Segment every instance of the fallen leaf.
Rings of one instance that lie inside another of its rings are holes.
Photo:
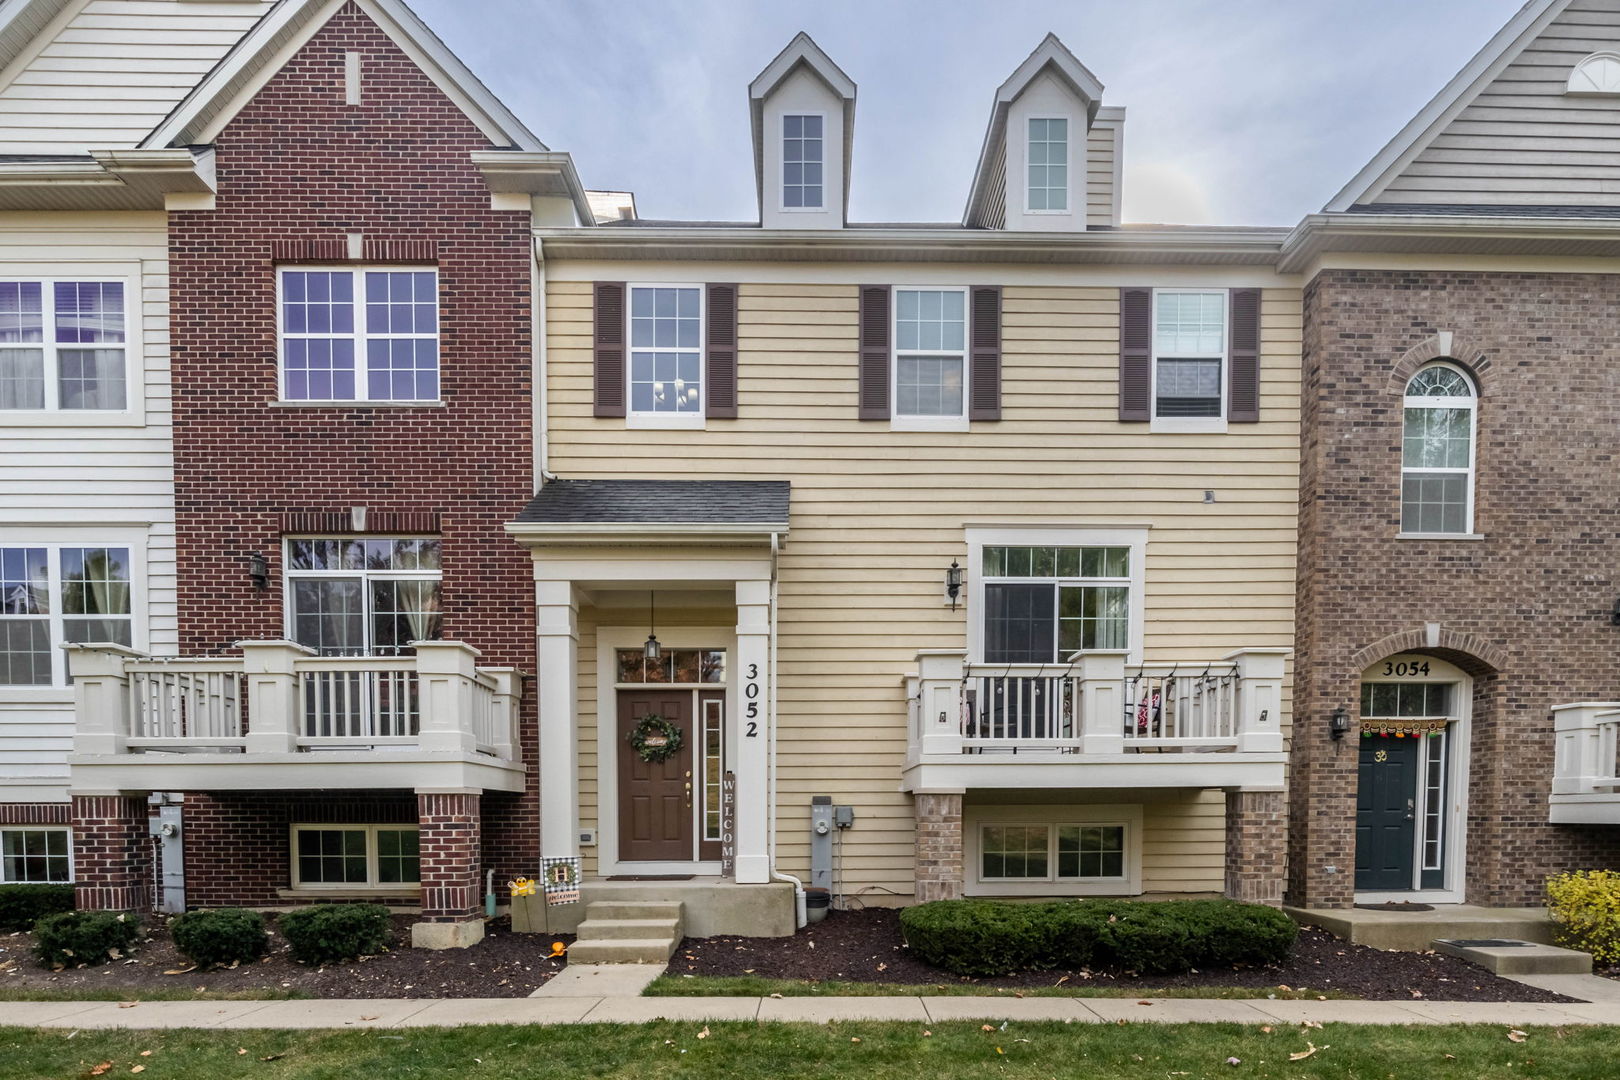
[[[94,1076],[101,1076],[108,1072],[112,1067],[111,1061],[105,1061],[89,1069],[89,1075]]]
[[[926,1030],[921,1034],[925,1037],[931,1037],[932,1033],[931,1031]]]
[[[1421,990],[1415,989],[1411,989],[1410,992],[1412,998],[1417,999],[1423,998],[1424,996]]]
[[[378,1015],[362,1015],[358,1018],[363,1021],[370,1021],[378,1019]]]
[[[146,1057],[152,1056],[153,1051],[149,1050],[144,1050],[140,1052],[139,1056]]]
[[[862,1040],[858,1037],[851,1037],[851,1042],[859,1044]]]
[[[1230,1066],[1237,1066],[1241,1065],[1241,1059],[1234,1056],[1227,1058],[1225,1063]]]
[[[237,1052],[239,1056],[241,1055],[245,1055],[249,1052],[244,1048],[239,1048]]]
[[[285,1054],[278,1053],[264,1056],[259,1059],[259,1060],[267,1062],[281,1059]]]
[[[137,1064],[131,1068],[130,1072],[136,1074],[141,1073],[145,1071],[145,1066]]]
[[[710,1029],[706,1026],[695,1036],[699,1039],[705,1039],[709,1037],[710,1033]]]
[[[179,975],[189,973],[196,970],[196,965],[181,969],[171,969],[164,972],[165,975]]]
[[[1522,1043],[1526,1041],[1528,1037],[1526,1032],[1518,1029],[1512,1029],[1506,1034],[1509,1040],[1516,1043]]]
[[[129,1001],[125,1002],[119,1002],[117,1006],[121,1009],[127,1009],[136,1007],[139,1003],[138,1001]]]
[[[1154,1003],[1148,1000],[1139,1000],[1135,1003],[1142,1006],[1152,1006]]]
[[[123,959],[123,953],[118,948],[110,948],[108,951],[109,958],[115,960]]]
[[[784,996],[780,993],[773,993],[769,995],[769,998],[780,999]]]
[[[996,1030],[992,1025],[988,1024],[984,1024],[981,1028],[982,1031],[989,1032]]]
[[[1269,1025],[1264,1025],[1259,1029],[1264,1033],[1269,1034],[1273,1032],[1273,1027]]]
[[[1290,1054],[1289,1061],[1299,1061],[1311,1057],[1320,1050],[1324,1050],[1330,1048],[1327,1044],[1320,1048],[1308,1041],[1307,1044],[1308,1049]]]
[[[997,1055],[1004,1055],[1004,1050],[999,1046],[995,1047]]]

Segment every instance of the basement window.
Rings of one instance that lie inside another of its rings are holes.
[[[293,825],[292,830],[292,882],[295,889],[313,889],[398,891],[401,887],[414,889],[420,886],[419,828],[413,825],[347,825]]]
[[[68,883],[73,882],[70,835],[67,828],[8,827],[0,829],[0,884],[41,883]]]

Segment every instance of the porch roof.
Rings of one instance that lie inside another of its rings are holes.
[[[517,517],[516,524],[551,526],[650,525],[657,526],[680,525],[723,527],[737,527],[786,532],[789,518],[790,485],[788,481],[601,479],[560,479],[547,482]]]

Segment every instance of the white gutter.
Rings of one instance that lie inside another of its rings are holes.
[[[1620,219],[1572,217],[1516,216],[1509,214],[1387,214],[1352,212],[1307,215],[1281,245],[1278,269],[1285,274],[1302,270],[1313,257],[1329,252],[1503,255],[1613,255],[1620,240]],[[1592,247],[1589,251],[1570,251],[1571,244]]]
[[[770,737],[767,776],[767,859],[772,879],[790,883],[794,886],[796,928],[803,928],[807,923],[806,891],[802,879],[781,872],[777,867],[776,854],[778,797],[777,792],[778,731],[779,727],[778,702],[778,603],[779,595],[778,560],[780,545],[779,534],[772,532],[771,537],[769,684],[768,701],[770,725]]]

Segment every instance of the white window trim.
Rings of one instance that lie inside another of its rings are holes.
[[[1023,208],[1025,214],[1033,216],[1074,216],[1074,152],[1073,133],[1075,126],[1073,118],[1065,114],[1034,113],[1024,117]],[[1065,198],[1066,208],[1059,210],[1030,208],[1031,183],[1029,171],[1033,164],[1030,159],[1030,123],[1036,120],[1066,120],[1065,153]]]
[[[624,391],[626,429],[661,429],[704,430],[706,426],[707,396],[707,289],[703,284],[692,282],[631,282],[626,284],[624,326]],[[633,293],[636,289],[696,289],[699,299],[699,317],[697,354],[699,363],[699,405],[694,413],[637,412],[632,406],[632,353],[636,351],[664,351],[689,352],[691,349],[636,349],[631,345]]]
[[[420,891],[422,882],[379,883],[377,832],[382,831],[413,831],[421,833],[417,823],[369,823],[365,824],[309,823],[295,823],[289,826],[289,845],[290,881],[293,889],[299,891],[340,893],[355,892],[399,893]],[[366,835],[367,882],[361,883],[351,882],[331,883],[302,881],[299,875],[298,834],[310,831],[364,831]]]
[[[977,806],[970,804],[964,808],[964,889],[965,896],[1121,896],[1142,894],[1143,805],[1099,804],[1007,806]],[[1049,876],[1043,879],[982,879],[981,839],[983,827],[996,825],[1044,825],[1048,828]],[[1124,828],[1124,875],[1119,878],[1057,878],[1056,873],[1056,830],[1062,826],[1118,826]]]
[[[48,319],[54,308],[54,284],[58,282],[120,282],[124,287],[125,315],[125,409],[117,410],[58,409],[51,406],[58,394],[55,352],[59,346],[50,341],[38,344],[46,351],[46,408],[37,410],[0,410],[0,425],[7,427],[128,427],[145,425],[146,367],[141,264],[135,263],[85,263],[63,264],[7,264],[0,267],[0,280],[40,282],[51,295],[46,306]],[[31,348],[34,343],[14,343],[0,348]],[[54,325],[47,324],[47,337],[54,336]]]
[[[777,189],[778,211],[784,213],[816,213],[825,214],[827,210],[828,171],[827,166],[827,136],[829,129],[829,117],[825,112],[809,110],[791,110],[780,113],[777,122],[777,148],[779,171]],[[785,156],[785,120],[789,117],[819,117],[822,122],[822,159],[820,163],[822,168],[821,203],[815,206],[790,207],[785,204],[785,167],[787,163]]]
[[[67,838],[68,879],[62,882],[42,882],[12,881],[5,876],[5,866],[3,856],[3,843],[0,843],[0,885],[15,884],[72,884],[76,882],[76,869],[71,826],[48,824],[8,824],[0,826],[0,839],[8,832],[31,832],[36,831],[65,833]]]
[[[1406,395],[1403,387],[1401,423],[1402,441],[1400,501],[1401,538],[1444,539],[1478,539],[1482,537],[1475,533],[1475,491],[1477,475],[1477,447],[1478,387],[1468,373],[1457,365],[1442,360],[1422,365],[1407,381],[1408,385],[1420,372],[1433,368],[1444,368],[1458,374],[1471,391],[1467,398]],[[1410,467],[1405,462],[1404,430],[1405,410],[1410,409],[1466,409],[1469,414],[1469,462],[1466,469],[1453,467],[1446,468]],[[1409,473],[1458,475],[1465,474],[1467,478],[1466,493],[1465,528],[1459,532],[1410,532],[1404,530],[1404,481]]]
[[[278,402],[302,406],[352,406],[356,405],[435,406],[443,404],[443,328],[439,270],[436,265],[287,263],[276,265],[275,319],[277,331]],[[354,371],[356,396],[352,398],[291,398],[287,391],[287,340],[324,340],[344,336],[336,334],[288,334],[285,329],[284,288],[285,274],[298,272],[351,273],[354,279],[353,318]],[[365,305],[364,275],[369,272],[398,273],[432,272],[435,276],[434,302],[436,331],[432,333],[382,333],[371,335],[365,328]],[[365,344],[372,336],[392,339],[433,340],[439,343],[437,366],[439,396],[429,399],[369,398],[369,361]]]
[[[919,432],[967,432],[970,428],[969,414],[971,391],[971,373],[970,366],[972,327],[971,299],[968,287],[951,285],[912,285],[892,286],[889,319],[889,394],[892,431]],[[902,355],[933,357],[952,355],[956,350],[935,349],[901,350],[898,345],[898,297],[901,292],[958,292],[963,295],[964,330],[963,347],[960,351],[962,363],[962,409],[959,416],[913,416],[900,414],[898,399],[898,363]]]
[[[974,612],[985,611],[983,564],[983,551],[986,546],[1128,547],[1130,551],[1128,635],[1125,653],[1127,663],[1138,664],[1142,662],[1145,597],[1145,556],[1149,529],[1145,526],[1023,526],[968,528],[967,533],[968,561],[965,567],[968,611],[968,659],[970,663],[982,663],[984,654],[984,630],[982,617]],[[1019,579],[1038,582],[1056,579]]]
[[[1154,289],[1150,319],[1152,338],[1150,375],[1150,432],[1155,433],[1209,434],[1226,432],[1228,428],[1230,361],[1231,309],[1230,289],[1225,287],[1172,287]],[[1164,295],[1198,295],[1219,293],[1223,298],[1223,317],[1224,329],[1222,350],[1217,354],[1207,353],[1192,355],[1177,353],[1176,359],[1219,359],[1221,368],[1220,403],[1221,411],[1219,417],[1159,417],[1157,413],[1157,379],[1160,359],[1157,314],[1159,296]]]
[[[50,587],[49,594],[53,681],[49,684],[0,684],[0,699],[10,703],[72,701],[72,684],[64,645],[59,552],[63,547],[124,547],[130,552],[131,624],[131,648],[139,652],[149,652],[147,633],[147,532],[143,530],[119,529],[6,529],[0,547],[43,547],[49,549]]]
[[[442,540],[442,536],[416,533],[386,534],[315,534],[288,535],[283,538],[281,556],[283,598],[284,636],[287,641],[296,641],[293,584],[296,580],[358,578],[362,581],[362,611],[363,629],[368,642],[368,651],[363,655],[372,656],[375,643],[370,641],[372,630],[372,615],[370,591],[366,584],[373,580],[436,580],[440,582],[441,613],[443,596],[443,570],[373,570],[362,568],[335,570],[292,569],[290,548],[293,542],[311,540],[363,541],[368,540]]]

